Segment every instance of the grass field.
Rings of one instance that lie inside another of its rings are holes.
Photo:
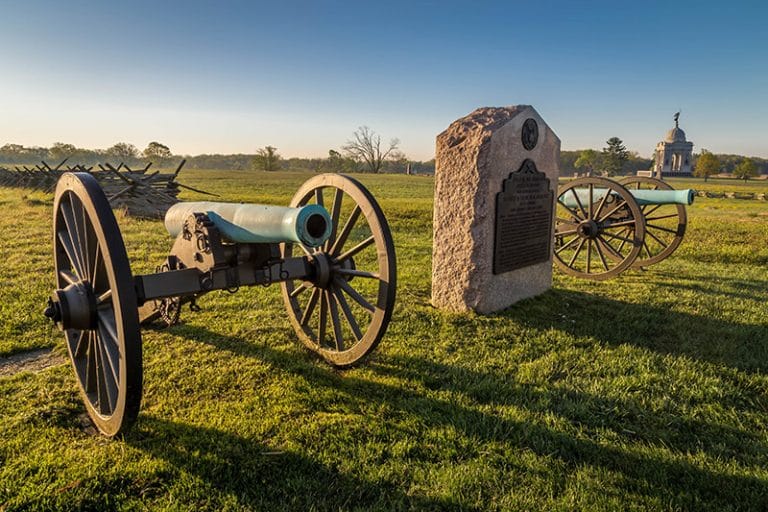
[[[697,198],[689,210],[688,235],[676,253],[660,264],[604,282],[580,281],[555,272],[553,290],[495,315],[445,314],[430,307],[432,178],[402,176],[360,176],[381,203],[392,227],[398,255],[398,305],[387,336],[367,364],[342,372],[332,369],[301,347],[290,327],[277,286],[206,295],[199,313],[184,312],[180,326],[143,332],[145,385],[141,416],[124,440],[110,441],[90,434],[69,364],[0,379],[0,510],[714,510],[767,510],[768,498],[768,202]],[[0,230],[5,236],[0,262],[0,356],[45,346],[64,353],[63,339],[40,315],[52,282],[50,194],[0,188]],[[233,200],[285,204],[309,174],[184,171],[181,182]],[[135,274],[152,272],[172,245],[160,222],[119,217]],[[767,191],[761,181],[738,190]],[[729,190],[710,180],[711,191]],[[201,197],[185,191],[185,200]]]

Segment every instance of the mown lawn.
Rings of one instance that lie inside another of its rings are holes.
[[[646,271],[632,271],[607,282],[579,281],[556,272],[552,291],[492,316],[445,314],[430,307],[432,179],[427,177],[361,176],[382,204],[393,229],[399,264],[398,305],[388,334],[367,364],[340,373],[303,350],[290,327],[277,286],[206,295],[200,313],[183,312],[183,323],[165,330],[144,330],[145,391],[140,420],[124,440],[110,441],[90,434],[69,365],[0,379],[0,510],[241,510],[767,510],[768,498],[768,202],[697,198],[689,213],[688,236],[674,256]],[[0,188],[0,230],[6,235],[0,258],[0,355],[49,346],[64,353],[62,338],[40,315],[52,281],[50,194]],[[233,200],[285,204],[309,174],[205,171],[183,171],[181,181]],[[119,217],[135,274],[154,271],[172,244],[160,223]]]

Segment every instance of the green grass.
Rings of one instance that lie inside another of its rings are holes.
[[[144,330],[145,391],[140,420],[124,440],[110,441],[87,434],[75,382],[68,365],[0,379],[0,510],[218,509],[307,510],[763,510],[768,506],[768,206],[764,202],[698,198],[690,208],[687,239],[672,257],[644,272],[633,270],[610,282],[579,281],[556,272],[553,290],[493,316],[447,314],[430,308],[432,179],[423,177],[361,176],[382,204],[393,229],[399,264],[398,305],[387,336],[367,364],[340,373],[303,350],[290,327],[277,286],[206,295],[201,313],[183,313],[183,323],[167,330]],[[2,321],[0,355],[50,345],[63,352],[62,338],[44,322],[40,312],[51,287],[50,195],[0,188],[1,230],[7,234],[0,265]],[[285,204],[309,174],[184,171],[183,183],[221,194],[223,199]],[[153,271],[172,244],[160,223],[119,217],[135,274]],[[203,198],[185,191],[185,199]]]

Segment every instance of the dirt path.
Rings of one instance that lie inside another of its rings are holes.
[[[53,353],[51,349],[41,349],[17,354],[7,357],[0,357],[0,377],[8,377],[24,371],[38,372],[49,367],[65,363],[66,359],[64,356]]]

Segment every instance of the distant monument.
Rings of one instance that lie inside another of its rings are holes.
[[[432,302],[435,307],[458,312],[470,310],[485,314],[501,310],[522,299],[537,295],[551,288],[554,199],[558,184],[560,140],[530,105],[519,105],[502,108],[480,108],[453,123],[437,137],[436,159],[432,285]]]
[[[661,179],[665,177],[688,177],[692,176],[693,168],[693,143],[686,140],[685,132],[679,127],[679,119],[680,113],[678,112],[674,115],[675,127],[668,131],[664,141],[659,142],[656,146],[654,168],[652,173],[654,177]]]

